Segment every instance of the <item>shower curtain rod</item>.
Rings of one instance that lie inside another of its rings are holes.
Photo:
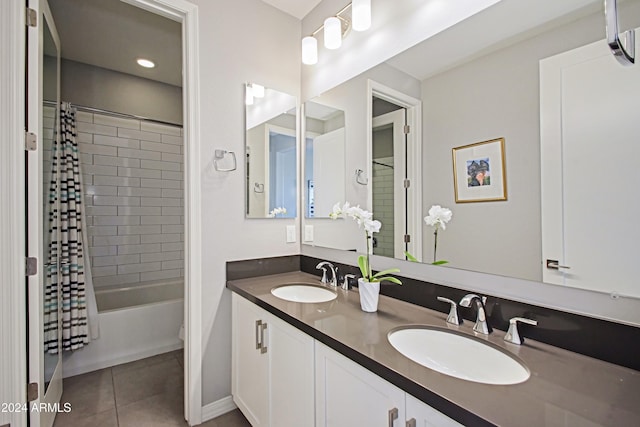
[[[174,126],[178,127],[183,128],[183,125],[165,121],[129,114],[116,112],[92,107],[88,107],[75,104],[71,103],[72,106],[78,110],[86,112],[102,114],[111,116],[115,117],[128,118],[139,120],[143,120],[149,122],[166,125]],[[55,101],[49,101],[45,100],[44,103],[50,105],[55,105]]]

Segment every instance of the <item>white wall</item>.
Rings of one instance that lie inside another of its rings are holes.
[[[229,293],[225,288],[225,262],[231,260],[299,254],[299,243],[285,243],[286,225],[297,224],[298,220],[245,219],[245,173],[243,161],[238,161],[238,170],[230,173],[215,172],[211,162],[216,148],[235,151],[241,160],[244,149],[244,83],[250,81],[297,96],[300,88],[300,21],[258,0],[238,0],[231,2],[214,2],[207,0],[192,0],[199,7],[200,71],[201,162],[203,261],[202,277],[203,349],[202,382],[203,386],[202,403],[206,405],[230,395],[231,351],[231,309]]]
[[[73,61],[62,59],[61,64],[61,100],[70,102],[76,105],[91,107],[148,118],[180,125],[183,123],[182,112],[182,88],[167,84]]]

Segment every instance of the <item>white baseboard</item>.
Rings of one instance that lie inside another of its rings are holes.
[[[227,396],[227,397],[206,405],[202,407],[202,423],[212,419],[231,411],[237,408],[237,407],[233,401],[232,396]]]

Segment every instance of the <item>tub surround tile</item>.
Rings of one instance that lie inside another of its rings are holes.
[[[152,281],[166,279],[178,278],[183,276],[183,271],[180,269],[176,269],[174,270],[167,270],[144,272],[140,273],[141,281]],[[181,261],[181,265],[184,263]]]
[[[180,261],[185,256],[171,245],[163,249],[162,243],[179,243],[183,241],[184,225],[184,200],[182,164],[184,160],[182,153],[183,138],[179,127],[96,113],[83,116],[87,119],[79,127],[81,138],[80,152],[89,238],[89,254],[96,269],[96,285],[131,284],[143,274],[147,276],[154,274],[160,277],[176,277],[175,262],[162,265],[162,261]],[[172,256],[165,259],[162,255],[155,257],[153,261],[143,261],[139,254],[161,254],[164,252],[181,253],[179,257]],[[148,269],[157,267],[159,271],[154,273]],[[116,247],[114,254],[113,249],[97,249],[106,247]],[[115,271],[107,267],[116,266]]]

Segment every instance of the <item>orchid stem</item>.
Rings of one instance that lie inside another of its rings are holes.
[[[435,264],[437,257],[436,258],[437,247],[438,229],[437,227],[434,232],[434,248],[433,261]]]

